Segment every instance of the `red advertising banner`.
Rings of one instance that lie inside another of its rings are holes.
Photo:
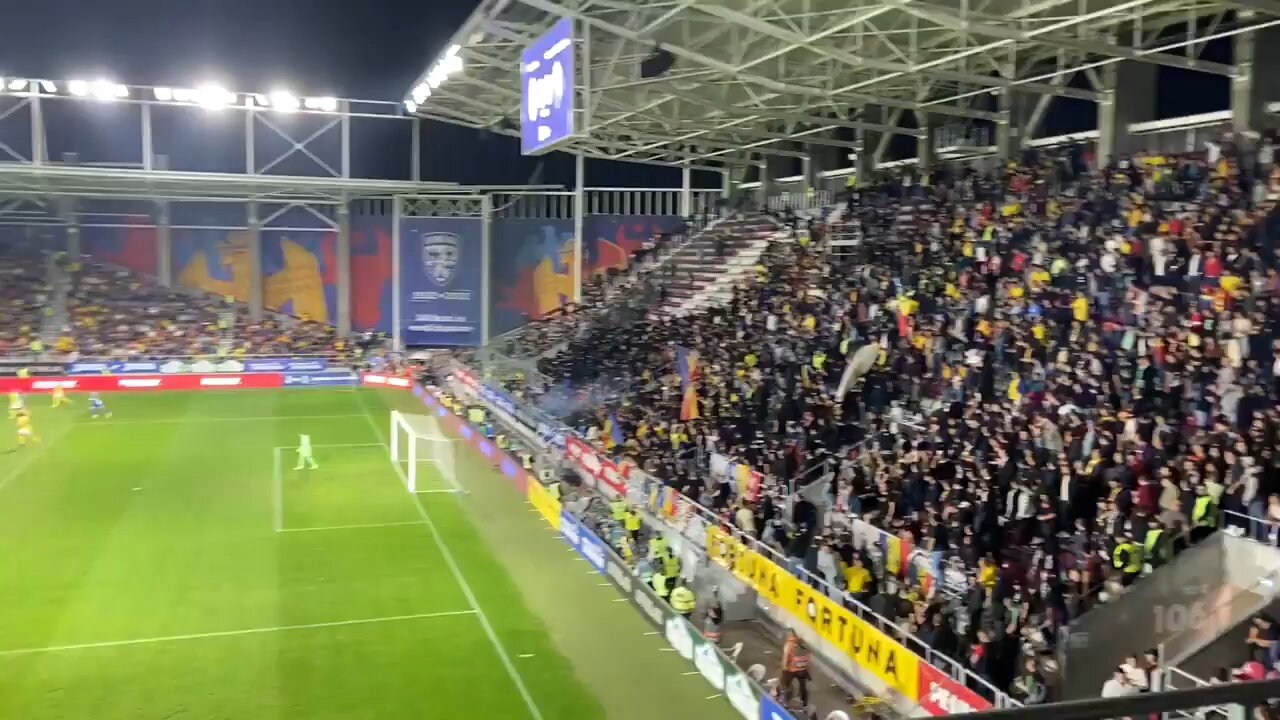
[[[362,373],[362,384],[378,386],[387,386],[405,389],[411,388],[413,384],[412,379],[390,375],[373,373]]]
[[[932,716],[939,716],[977,712],[992,708],[992,704],[977,693],[934,667],[924,662],[920,662],[918,676],[918,702],[921,708],[925,710]]]
[[[162,390],[188,390],[234,388],[248,388],[259,389],[284,387],[284,373],[253,373],[249,374],[184,374],[162,375],[97,375],[66,377],[0,377],[0,392],[50,392],[59,387],[69,391],[92,392]]]

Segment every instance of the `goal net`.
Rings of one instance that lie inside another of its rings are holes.
[[[460,492],[461,488],[457,481],[455,470],[455,441],[443,434],[435,417],[428,415],[412,415],[393,410],[390,414],[391,459],[411,492]]]

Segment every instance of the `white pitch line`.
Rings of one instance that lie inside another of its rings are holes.
[[[106,427],[124,425],[195,424],[238,422],[262,422],[276,420],[311,420],[352,418],[361,417],[361,414],[331,414],[327,415],[263,416],[237,417],[194,417],[172,418],[151,418],[99,421],[82,421],[74,423],[74,427]]]
[[[457,494],[459,491],[455,489],[426,489],[424,490],[419,490],[413,491],[417,494]]]
[[[409,493],[442,556],[498,655],[500,660],[525,704],[533,720],[543,720],[542,714],[534,701],[513,661],[503,646],[465,577],[451,551],[416,493]],[[356,401],[363,409],[365,418],[376,437],[383,438],[383,444],[390,458],[390,449],[382,429],[370,413],[362,394],[355,393]],[[393,466],[405,487],[409,486],[408,480],[399,464],[392,462]]]
[[[313,532],[358,529],[368,529],[398,527],[420,525],[426,524],[420,520],[409,521],[376,523],[355,524],[328,526],[312,527],[290,528],[283,528],[279,532]]]
[[[708,700],[712,700],[718,698],[723,697],[723,693],[716,693],[718,694],[711,695],[706,697],[705,699]]]
[[[296,625],[267,627],[166,636],[116,641],[111,641],[31,648],[0,650],[0,656],[24,655],[149,644],[282,632],[402,621],[477,614],[475,609],[457,611],[428,613]]]
[[[700,674],[699,671],[694,670],[696,671],[692,671],[684,672],[681,674],[684,676],[689,676],[696,675]]]

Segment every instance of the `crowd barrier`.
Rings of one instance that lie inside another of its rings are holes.
[[[562,427],[564,458],[571,466],[613,493],[645,506],[652,515],[668,525],[673,534],[694,544],[704,555],[729,568],[765,600],[772,619],[824,644],[825,656],[840,666],[869,673],[888,689],[933,715],[1016,706],[1013,700],[950,658],[938,653],[897,626],[754,539],[743,535],[709,510],[645,474],[618,463]],[[864,523],[861,531],[868,536],[875,532],[875,547],[882,547],[888,568],[900,574],[913,568],[921,581],[945,576],[932,554],[916,553],[900,541]],[[480,396],[500,392],[480,382],[466,369],[454,368],[453,376]],[[738,555],[747,552],[747,565],[739,565]],[[973,687],[985,689],[994,703]],[[504,409],[505,419],[519,416]]]
[[[24,377],[0,377],[0,392],[37,393],[48,393],[60,388],[67,391],[96,392],[164,390],[195,390],[239,388],[246,389],[263,389],[308,386],[354,386],[359,378],[351,371],[331,371],[319,373],[302,374],[273,372],[269,373],[249,373],[154,375],[149,374],[129,375],[44,376]]]
[[[345,364],[332,355],[270,355],[263,356],[208,357],[182,356],[135,358],[131,359],[82,357],[65,360],[57,360],[46,357],[25,357],[17,356],[0,358],[0,377],[28,374],[41,376],[56,375],[184,374],[245,373],[314,373],[345,369]]]
[[[739,668],[715,645],[706,641],[688,621],[677,614],[644,583],[633,572],[611,548],[557,501],[534,476],[522,468],[516,460],[498,448],[477,429],[449,411],[432,391],[402,377],[376,373],[366,373],[361,376],[362,384],[378,387],[394,387],[412,391],[437,418],[445,433],[460,439],[508,478],[547,522],[560,533],[565,542],[589,563],[594,570],[609,580],[662,635],[674,651],[690,663],[718,693],[722,693],[736,711],[746,720],[793,720],[791,716]]]

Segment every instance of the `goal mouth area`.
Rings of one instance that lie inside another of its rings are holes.
[[[455,493],[466,492],[456,478],[456,441],[443,433],[437,418],[433,415],[415,415],[393,410],[390,414],[390,453],[392,462],[410,493]]]

